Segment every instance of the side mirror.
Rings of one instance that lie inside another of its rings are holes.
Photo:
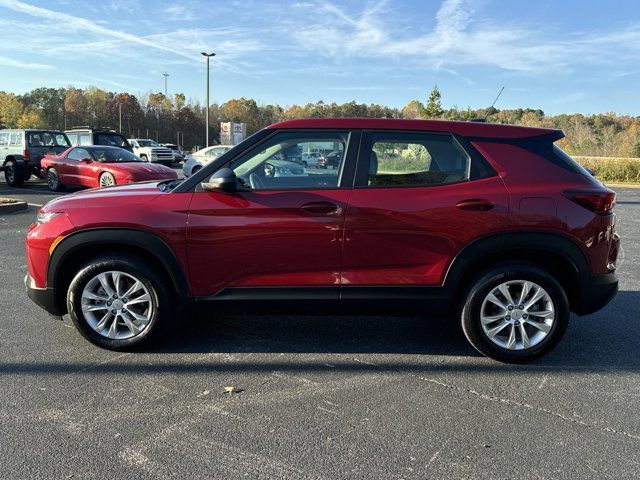
[[[201,185],[205,191],[221,191],[229,193],[235,193],[238,189],[238,183],[236,173],[231,169],[225,167],[214,173],[210,178],[208,182],[202,182]]]
[[[89,164],[93,162],[93,160],[92,159],[87,157],[88,158],[83,158],[79,161],[82,163]]]

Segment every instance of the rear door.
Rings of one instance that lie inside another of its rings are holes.
[[[205,297],[220,294],[227,287],[236,294],[253,296],[262,289],[267,298],[275,298],[279,295],[295,299],[296,292],[306,298],[338,299],[342,256],[342,241],[345,209],[352,185],[356,151],[350,146],[359,144],[350,131],[298,131],[284,130],[276,132],[256,146],[227,163],[245,186],[244,190],[233,194],[199,189],[194,194],[190,208],[187,232],[188,254],[192,288],[196,296]],[[341,145],[346,154],[334,171],[307,169],[299,164],[282,160],[291,147],[308,149],[315,145]]]
[[[462,140],[450,134],[417,132],[402,133],[385,131],[369,131],[364,133],[359,155],[356,182],[347,210],[345,231],[343,279],[343,298],[350,298],[349,286],[436,286],[442,284],[448,267],[459,250],[474,239],[503,229],[507,220],[509,198],[502,181],[483,158]]]

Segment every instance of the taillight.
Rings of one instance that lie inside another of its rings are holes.
[[[615,192],[609,190],[601,191],[588,191],[568,190],[562,193],[567,198],[587,209],[597,214],[602,215],[610,213],[614,208],[616,200],[616,196]]]
[[[23,149],[23,158],[28,159],[29,159],[29,152],[26,148],[24,151]]]

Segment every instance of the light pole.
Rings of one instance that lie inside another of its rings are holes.
[[[216,55],[215,53],[211,53],[201,52],[202,55],[206,57],[206,99],[205,118],[206,128],[205,143],[205,147],[209,147],[209,82],[209,63],[210,58]]]
[[[167,72],[164,72],[163,75],[165,78],[165,99],[168,95],[167,82],[167,79],[169,75]]]

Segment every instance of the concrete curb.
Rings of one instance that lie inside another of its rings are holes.
[[[633,188],[637,189],[640,188],[640,183],[624,183],[608,182],[604,184],[606,185],[605,186],[613,188]]]
[[[29,206],[27,202],[11,199],[0,199],[1,200],[11,200],[7,203],[2,203],[0,200],[0,214],[11,213],[18,211],[27,210]]]

